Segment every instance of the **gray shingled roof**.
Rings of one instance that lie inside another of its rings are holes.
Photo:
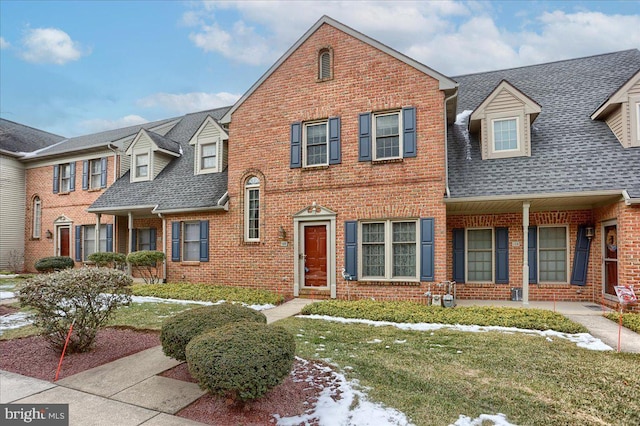
[[[227,191],[227,171],[200,175],[194,175],[194,146],[188,143],[208,115],[217,121],[227,112],[230,106],[213,110],[200,112],[186,115],[164,137],[176,142],[181,146],[183,154],[179,157],[174,159],[154,180],[145,182],[130,182],[129,172],[120,178],[101,195],[91,206],[89,211],[107,209],[117,210],[131,208],[138,206],[157,206],[158,211],[214,207]]]
[[[57,143],[65,139],[64,137],[37,129],[18,123],[4,119],[0,119],[0,149],[15,153],[23,153],[35,151]]]
[[[148,136],[150,137],[157,147],[163,150],[171,152],[178,154],[180,153],[180,145],[179,143],[168,138],[158,134],[151,131],[147,131]]]
[[[454,125],[449,128],[448,148],[449,184],[452,198],[589,191],[627,190],[632,198],[640,197],[640,148],[623,148],[605,122],[590,120],[590,114],[640,69],[640,51],[634,49],[619,52],[525,67],[454,77],[460,83],[457,111],[474,110],[504,78],[541,105],[542,111],[532,126],[531,157],[481,160],[479,134],[472,134],[467,142],[465,134],[466,125]]]
[[[52,155],[57,155],[82,150],[94,148],[103,147],[112,142],[137,134],[140,129],[150,129],[170,122],[179,119],[180,117],[171,118],[133,126],[105,131],[97,133],[70,138],[55,146],[38,153],[34,158],[44,157]]]

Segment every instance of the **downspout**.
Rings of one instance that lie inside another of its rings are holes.
[[[445,159],[445,190],[446,198],[450,198],[449,180],[448,165],[448,130],[447,109],[447,105],[448,101],[452,99],[458,95],[458,91],[457,87],[455,93],[445,99],[444,104],[444,145],[445,151],[444,149]]]
[[[167,269],[166,248],[166,218],[162,216],[162,213],[157,213],[160,219],[161,217],[162,221],[162,251],[165,255],[165,259],[163,261],[163,280],[166,284],[167,280]]]

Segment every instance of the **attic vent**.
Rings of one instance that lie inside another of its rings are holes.
[[[319,77],[318,75],[319,80],[326,80],[332,78],[331,71],[331,51],[328,49],[322,49],[319,53]]]

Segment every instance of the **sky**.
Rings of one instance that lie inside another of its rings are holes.
[[[183,115],[190,112],[231,105],[298,39],[323,15],[327,15],[451,77],[459,75],[573,58],[640,47],[640,1],[329,1],[317,2],[295,1],[70,1],[0,0],[0,117],[68,137]]]

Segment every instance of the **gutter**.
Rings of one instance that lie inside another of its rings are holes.
[[[622,193],[623,196],[625,201],[625,204],[628,205],[640,204],[640,198],[633,198],[628,194],[627,190],[623,190]]]
[[[446,198],[450,198],[449,178],[448,167],[448,130],[447,109],[447,105],[448,101],[452,99],[458,95],[458,91],[457,87],[455,93],[445,99],[444,104],[444,145],[445,151],[444,149],[445,157],[445,190]]]
[[[605,190],[603,191],[594,191],[555,193],[523,194],[488,196],[483,196],[465,197],[449,199],[445,200],[445,203],[451,204],[472,202],[495,201],[521,201],[534,199],[555,198],[565,198],[600,196],[608,196],[621,195],[621,190]],[[634,199],[628,198],[634,203],[640,203],[640,199]],[[622,191],[622,197],[626,193],[626,191]]]
[[[208,207],[181,208],[171,209],[160,209],[154,208],[152,211],[153,214],[168,214],[179,213],[194,212],[217,211],[223,210],[228,212],[228,203],[223,205],[219,205]]]
[[[93,213],[105,213],[115,211],[124,211],[126,212],[134,210],[140,210],[151,209],[152,211],[156,209],[158,205],[139,205],[137,206],[129,206],[115,207],[93,208],[88,208],[86,212]]]

